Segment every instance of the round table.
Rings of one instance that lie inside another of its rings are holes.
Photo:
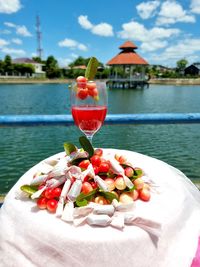
[[[198,238],[200,235],[200,195],[199,191],[193,183],[181,172],[175,168],[159,160],[137,153],[124,150],[104,149],[104,153],[125,155],[134,166],[142,168],[149,179],[153,182],[154,186],[151,195],[151,199],[148,203],[140,200],[135,201],[136,208],[140,216],[154,221],[160,223],[161,227],[161,235],[157,238],[141,228],[134,225],[126,225],[123,230],[119,230],[110,226],[104,227],[93,227],[86,224],[78,227],[65,222],[44,210],[38,210],[34,201],[20,197],[20,186],[30,182],[34,173],[38,170],[45,160],[39,163],[23,175],[14,186],[7,195],[0,212],[0,263],[5,267],[17,266],[24,267],[40,266],[57,267],[63,266],[68,267],[95,267],[106,266],[113,267],[118,266],[135,267],[190,267],[193,263],[193,267],[199,266],[200,256],[196,255],[196,259],[193,261],[198,245]],[[63,152],[46,159],[50,160],[62,157],[64,152]]]

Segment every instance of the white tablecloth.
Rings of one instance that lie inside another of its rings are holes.
[[[152,194],[151,200],[147,203],[139,200],[136,201],[136,209],[139,215],[161,223],[162,229],[160,238],[156,238],[137,226],[127,226],[121,231],[110,226],[106,227],[93,227],[86,225],[76,227],[65,222],[44,210],[38,210],[35,203],[29,199],[15,199],[19,194],[19,189],[21,185],[29,183],[33,175],[39,167],[39,165],[35,166],[23,175],[7,195],[0,212],[0,266],[7,267],[26,267],[39,266],[58,267],[62,266],[69,267],[117,267],[153,267],[190,267],[192,260],[195,255],[196,250],[200,233],[200,194],[197,188],[178,170],[159,160],[136,153],[122,150],[118,151],[111,149],[104,151],[111,153],[119,153],[127,156],[129,160],[136,166],[141,167],[145,173],[157,186]],[[58,158],[61,154],[52,157]]]

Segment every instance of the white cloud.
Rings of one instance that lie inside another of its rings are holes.
[[[25,25],[17,25],[13,23],[9,22],[4,22],[4,25],[11,28],[15,28],[16,30],[16,34],[26,37],[31,37],[32,35],[28,30]]]
[[[0,39],[0,48],[1,48],[9,44],[9,42],[3,39]]]
[[[13,38],[11,41],[16,44],[19,45],[23,44],[22,43],[22,40],[18,38]]]
[[[78,18],[78,20],[79,24],[83,27],[81,28],[88,29],[92,29],[93,25],[92,24],[88,19],[88,16],[80,15]]]
[[[94,26],[93,27],[91,30],[91,32],[97,35],[107,37],[115,35],[113,33],[113,29],[111,25],[106,23],[101,23],[99,24],[98,24]]]
[[[180,30],[175,28],[168,28],[154,27],[150,29],[146,29],[144,25],[134,21],[132,21],[122,25],[123,30],[118,33],[118,36],[123,39],[131,39],[133,40],[142,42],[141,47],[143,51],[153,51],[164,47],[167,45],[167,41],[164,39],[170,39],[168,38],[174,37],[180,34]]]
[[[150,43],[146,42],[142,43],[141,48],[142,50],[146,52],[151,52],[165,47],[169,44],[168,43],[167,41],[163,41],[155,40],[157,41],[148,42]]]
[[[173,46],[169,47],[165,50],[165,54],[166,52],[170,58],[177,58],[177,56],[180,57],[186,57],[200,52],[200,39],[196,39],[195,38],[191,39],[181,40],[177,45],[173,45]]]
[[[159,7],[160,3],[160,2],[156,0],[154,1],[143,2],[136,6],[137,11],[141,18],[143,19],[147,19],[154,16],[155,14],[156,9]]]
[[[30,33],[26,27],[27,26],[21,25],[23,26],[17,26],[16,32],[17,34],[25,37],[29,37],[33,35]]]
[[[152,40],[157,40],[165,38],[168,38],[172,36],[177,35],[180,33],[180,30],[175,28],[167,28],[169,29],[158,27],[153,27],[152,29],[148,29],[142,24],[135,21],[133,21],[126,23],[122,24],[122,26],[123,30],[118,33],[118,36],[123,39],[133,39],[138,41],[145,42]]]
[[[17,27],[16,24],[9,22],[4,22],[4,25],[8,27],[15,28]]]
[[[81,26],[83,28],[87,30],[91,30],[92,33],[100,36],[109,37],[114,35],[113,30],[112,24],[111,26],[110,24],[103,22],[95,25],[91,23],[88,19],[88,16],[80,15],[78,18],[78,22]]]
[[[173,24],[178,22],[193,23],[196,21],[194,16],[185,11],[180,4],[173,0],[168,0],[164,2],[163,2],[161,6],[161,9],[158,15],[158,17],[156,23],[158,25],[166,25]]]
[[[58,45],[61,47],[67,47],[71,49],[78,49],[83,51],[87,51],[87,46],[86,46],[83,44],[71,39],[67,38],[65,38],[65,39],[59,42]]]
[[[196,56],[200,53],[200,37],[199,39],[195,38],[192,39],[190,38],[191,39],[181,40],[176,44],[172,44],[172,45],[167,47],[161,54],[156,53],[151,55],[152,58],[151,59],[155,62],[159,62],[163,64],[164,65],[170,64],[171,65],[175,63],[179,60],[183,58],[185,58],[190,62],[198,61],[200,60],[200,56]]]
[[[25,51],[21,49],[17,49],[5,47],[4,46],[1,50],[2,52],[6,54],[13,55],[22,56],[26,54],[26,52]]]
[[[200,1],[198,0],[192,0],[191,3],[190,8],[191,6],[191,10],[193,13],[200,14]]]
[[[0,0],[0,13],[4,13],[9,14],[14,13],[20,10],[22,6],[21,5],[20,1],[18,0]]]

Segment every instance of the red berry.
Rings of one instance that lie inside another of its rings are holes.
[[[134,201],[138,199],[139,195],[139,194],[138,190],[136,190],[134,189],[132,193],[133,193],[133,199]]]
[[[96,189],[98,187],[97,183],[93,181],[94,182],[90,182],[91,186],[92,184],[93,189]]]
[[[58,201],[54,199],[49,199],[47,202],[47,210],[50,212],[54,213],[56,211],[58,203]]]
[[[93,166],[94,172],[96,176],[99,172],[99,167],[97,166]]]
[[[91,90],[88,91],[89,95],[93,97],[99,96],[98,95],[98,91],[96,87],[95,89]]]
[[[78,166],[82,169],[87,169],[90,164],[90,161],[88,160],[84,160],[80,162]]]
[[[125,175],[130,178],[133,177],[134,172],[133,168],[129,167],[126,167],[124,171],[125,171]]]
[[[87,79],[85,77],[81,76],[80,76],[76,79],[78,88],[86,89],[87,85]]]
[[[78,82],[86,82],[87,84],[87,79],[86,78],[82,76],[78,76],[76,80]]]
[[[60,187],[55,188],[53,190],[53,194],[54,198],[59,198],[61,194],[62,190]]]
[[[94,155],[98,155],[100,158],[103,154],[103,150],[101,148],[97,148],[96,150],[95,148]]]
[[[83,180],[83,182],[87,182],[88,181],[90,177],[87,175],[86,175]]]
[[[105,162],[104,162],[100,164],[99,168],[99,172],[107,173],[109,170],[109,164]]]
[[[99,156],[95,155],[93,155],[90,159],[91,162],[93,166],[99,166],[101,163],[101,158]]]
[[[88,94],[88,90],[86,89],[78,88],[77,97],[83,100],[87,98]]]
[[[54,198],[53,189],[51,188],[49,188],[45,190],[44,195],[47,199],[49,199]]]
[[[46,209],[47,205],[47,199],[44,197],[40,198],[37,200],[37,205],[39,209]]]
[[[96,87],[96,83],[94,82],[88,82],[87,85],[88,90],[91,91],[95,89]]]
[[[88,194],[89,192],[93,190],[93,189],[92,185],[88,182],[83,182],[81,192],[85,193],[83,194]]]
[[[139,191],[139,198],[144,201],[149,201],[151,196],[150,193],[151,192],[147,189],[143,189]]]

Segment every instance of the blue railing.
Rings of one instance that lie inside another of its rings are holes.
[[[150,114],[110,114],[106,116],[105,124],[177,124],[182,123],[187,124],[196,123],[200,123],[200,113],[154,113]],[[61,125],[65,126],[68,125],[73,125],[74,123],[73,119],[71,115],[0,115],[0,126],[8,127],[19,126],[24,126],[55,125]]]
[[[200,113],[153,113],[151,114],[110,114],[106,116],[105,124],[177,124],[184,123],[182,124],[200,123]],[[0,127],[28,126],[36,126],[45,125],[49,126],[54,125],[58,125],[62,126],[73,125],[74,123],[73,119],[71,115],[0,115]],[[1,208],[2,203],[0,203]]]

